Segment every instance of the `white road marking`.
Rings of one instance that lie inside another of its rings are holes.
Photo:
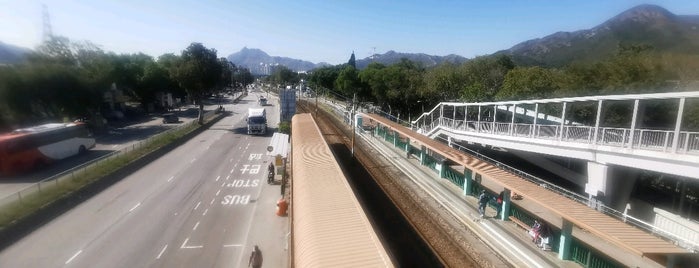
[[[193,231],[197,229],[197,228],[200,223],[199,221],[198,221],[193,228]]]
[[[224,249],[226,247],[240,247],[243,245],[239,244],[230,244],[228,245],[223,245]]]
[[[227,183],[223,182],[221,186],[222,187]]]
[[[226,180],[229,180],[230,179],[230,175],[229,174],[226,178]]]
[[[112,148],[116,148],[120,145],[113,145]]]
[[[210,203],[211,206],[214,202],[215,200],[215,199],[214,197]]]
[[[198,208],[201,203],[202,202],[198,202],[194,209],[195,210]]]
[[[205,209],[205,210],[202,215],[203,216],[205,216],[207,214],[208,210],[209,209]]]
[[[230,174],[232,174],[234,172],[235,168],[233,168],[232,170],[231,168]]]
[[[216,180],[214,181],[219,181],[219,180],[221,176],[217,176]]]
[[[162,250],[160,252],[156,258],[156,259],[160,259],[163,254],[167,248],[168,247],[167,243]]]
[[[181,249],[190,249],[203,248],[203,246],[186,246],[187,241],[188,243],[188,238],[186,238],[181,247]]]
[[[216,194],[217,197],[220,193],[221,191],[222,190],[218,190]]]
[[[196,161],[196,158],[194,158],[189,162],[192,163]]]
[[[80,250],[77,252],[70,258],[64,263],[67,264],[68,264],[73,260],[80,254],[81,254],[82,250]]]
[[[139,203],[138,203],[133,207],[128,211],[131,212],[141,205],[140,201]]]
[[[168,182],[172,181],[174,178],[174,176],[172,176],[166,181]]]
[[[208,145],[206,148],[206,150],[209,150],[211,145]]]

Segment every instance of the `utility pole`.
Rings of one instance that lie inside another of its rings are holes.
[[[355,126],[356,125],[354,113],[355,115],[355,113],[356,93],[354,93],[352,101],[352,108],[350,116],[351,116],[350,123],[351,121],[352,127],[351,147],[351,156],[354,157],[355,134],[356,131]]]
[[[43,28],[43,42],[45,42],[50,41],[53,35],[52,34],[52,29],[50,21],[50,19],[47,6],[44,4],[42,4],[42,8]]]

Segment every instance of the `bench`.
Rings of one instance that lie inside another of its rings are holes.
[[[531,227],[520,220],[513,216],[509,216],[509,219],[520,227],[524,229],[524,230],[528,232],[531,231]]]

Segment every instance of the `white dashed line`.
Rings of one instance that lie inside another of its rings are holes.
[[[225,184],[225,183],[224,181],[221,186],[222,188]]]
[[[133,207],[128,211],[131,212],[141,205],[140,201],[139,203],[138,203]]]
[[[172,176],[166,181],[168,182],[172,181],[174,178],[174,176]]]
[[[210,203],[211,206],[214,202],[215,200],[215,199],[214,197]]]
[[[156,259],[160,259],[163,254],[167,248],[168,247],[167,243],[162,250],[160,252],[156,258]]]
[[[70,258],[64,263],[67,264],[68,264],[73,260],[80,254],[81,254],[82,250],[80,250],[77,252]]]
[[[226,178],[226,180],[229,180],[230,179],[230,175],[229,174]]]
[[[223,245],[224,249],[226,247],[240,247],[243,245],[239,244],[229,244],[227,245]]]
[[[221,176],[217,176],[216,180],[214,181],[219,181],[219,180]]]
[[[207,214],[208,210],[209,209],[205,209],[205,210],[202,215],[203,216],[205,216]]]
[[[194,209],[195,210],[198,208],[201,203],[202,202],[198,202]]]
[[[193,228],[193,231],[197,229],[197,228],[200,223],[201,222],[197,222]]]
[[[235,168],[233,168],[232,170],[231,168],[230,174],[232,174],[234,172]]]
[[[219,190],[216,192],[216,196],[218,196],[220,194],[221,190]]]

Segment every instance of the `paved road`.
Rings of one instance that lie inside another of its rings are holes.
[[[192,105],[190,105],[173,112],[179,116],[181,122],[174,124],[162,124],[162,118],[158,115],[149,115],[142,117],[139,121],[124,123],[123,126],[111,128],[107,133],[96,137],[96,146],[84,154],[68,158],[54,163],[43,169],[30,172],[10,177],[4,177],[0,178],[0,198],[13,194],[20,190],[30,186],[38,182],[90,161],[139,142],[156,134],[192,121],[196,119],[198,112],[198,108]],[[228,97],[220,101],[216,100],[208,100],[209,103],[214,103],[221,102],[227,110],[233,108],[232,102],[232,98]],[[213,110],[219,106],[216,103],[211,105],[205,105],[205,110]]]
[[[269,160],[264,153],[270,137],[252,136],[238,134],[245,126],[244,116],[248,105],[255,105],[256,94],[250,94],[242,104],[230,107],[234,113],[179,147],[45,225],[0,253],[0,267],[242,267],[247,266],[246,258],[249,250],[260,238],[249,239],[252,230],[256,236],[266,231],[254,222],[254,215],[260,214],[257,201],[260,196],[280,193],[278,186],[264,184],[265,168]],[[278,121],[276,112],[268,111],[274,126]],[[264,210],[273,211],[265,201]]]

